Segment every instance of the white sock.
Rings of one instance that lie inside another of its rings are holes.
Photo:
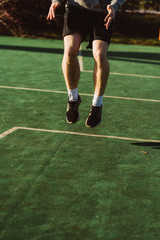
[[[101,107],[99,106],[103,105],[103,96],[97,96],[95,93],[92,101],[92,105],[94,106],[98,106]]]
[[[69,101],[77,101],[78,99],[78,88],[74,88],[76,89],[68,89],[67,88],[68,92]]]

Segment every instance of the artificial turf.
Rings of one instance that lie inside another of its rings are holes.
[[[29,239],[34,240],[92,240],[158,240],[160,233],[160,208],[159,204],[160,188],[160,143],[117,139],[113,139],[25,130],[20,129],[0,139],[1,148],[0,153],[0,239],[15,240]],[[160,114],[159,102],[105,98],[101,125],[94,129],[87,129],[84,124],[90,108],[92,96],[82,96],[82,103],[80,107],[80,121],[74,125],[67,124],[65,117],[67,93],[59,93],[32,91],[0,88],[1,103],[0,134],[15,126],[77,132],[93,134],[160,140],[159,120]],[[61,62],[63,55],[63,42],[56,40],[34,39],[27,39],[7,37],[0,37],[1,68],[0,73],[0,85],[18,87],[66,91],[61,68]],[[158,47],[147,47],[113,44],[110,48],[109,59],[111,67],[111,72],[156,76],[160,76],[158,55],[160,51]],[[128,76],[110,75],[106,95],[160,100],[159,93],[160,79]],[[92,73],[82,72],[80,82],[79,91],[83,93],[93,93],[92,78]],[[85,50],[85,43],[83,49],[84,70],[92,70],[93,62],[91,58],[91,52]]]

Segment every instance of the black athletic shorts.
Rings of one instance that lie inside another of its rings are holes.
[[[66,9],[66,11],[64,15],[64,23],[62,36],[65,37],[66,35],[70,35],[74,33],[79,33],[83,36],[83,41],[89,33],[90,39],[89,44],[87,48],[92,48],[92,41],[95,40],[102,40],[108,43],[109,46],[109,44],[111,39],[113,26],[113,20],[110,25],[108,30],[106,30],[104,19],[105,19],[106,15],[105,13],[91,11],[87,9],[75,7],[71,7]]]

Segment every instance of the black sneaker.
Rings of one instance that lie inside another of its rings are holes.
[[[86,127],[90,128],[91,127],[95,127],[101,122],[102,110],[102,104],[100,107],[96,106],[91,106],[91,108],[88,118],[87,118],[85,123]]]
[[[78,108],[81,102],[81,99],[79,95],[78,96],[78,100],[76,101],[70,101],[68,100],[66,115],[66,119],[68,123],[73,124],[71,123],[76,123],[78,121],[79,117]]]

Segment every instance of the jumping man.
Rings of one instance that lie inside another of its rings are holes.
[[[62,65],[63,72],[68,92],[68,102],[66,114],[66,118],[68,123],[77,123],[79,116],[78,108],[81,102],[81,99],[78,93],[78,86],[80,75],[80,70],[79,63],[77,57],[78,52],[81,44],[84,40],[87,35],[90,34],[90,42],[88,47],[92,48],[93,55],[94,61],[94,70],[93,74],[94,86],[94,96],[92,102],[91,109],[85,124],[88,127],[95,127],[100,123],[102,114],[103,98],[109,74],[109,64],[107,58],[107,52],[110,42],[112,34],[113,22],[116,12],[126,0],[67,0],[65,7],[66,11],[64,17],[63,35],[64,43],[64,55]],[[65,0],[52,0],[52,4],[51,4],[47,18],[51,20],[55,18],[55,13],[57,8],[61,7],[64,1]]]

